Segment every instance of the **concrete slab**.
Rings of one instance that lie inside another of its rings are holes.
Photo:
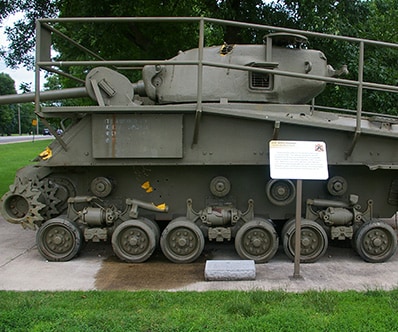
[[[255,264],[253,260],[207,260],[206,262],[204,274],[205,280],[210,281],[228,281],[251,280],[255,280],[256,276],[256,271]]]
[[[0,289],[21,291],[30,290],[86,290],[95,289],[95,278],[97,271],[101,268],[102,258],[98,256],[98,251],[86,250],[78,258],[68,262],[58,263],[46,261],[39,253],[36,247],[35,231],[29,230],[24,230],[20,226],[11,224],[0,218]]]
[[[315,263],[307,264],[301,264],[300,274],[302,278],[297,279],[293,278],[294,268],[294,263],[283,253],[283,249],[279,248],[278,252],[274,258],[267,263],[261,264],[256,264],[256,280],[234,281],[202,281],[172,289],[175,291],[201,291],[224,290],[235,290],[248,291],[252,290],[265,291],[274,290],[292,292],[303,292],[311,290],[319,291],[332,290],[341,291],[354,290],[358,291],[379,290],[390,290],[398,288],[398,253],[387,262],[374,264],[365,262],[356,254],[352,248],[332,247],[330,246],[325,256]],[[218,248],[214,249],[216,253],[216,257],[225,250],[231,253],[232,245],[229,249],[225,243],[222,250],[222,243]],[[237,254],[235,259],[240,259]]]

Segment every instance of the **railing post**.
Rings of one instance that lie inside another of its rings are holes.
[[[266,62],[272,62],[272,38],[268,36],[266,38]]]
[[[41,61],[41,24],[39,20],[37,20],[36,23],[36,49],[35,58],[36,56],[35,63],[35,112],[37,115],[40,111],[40,68],[38,64],[39,61]]]
[[[360,133],[361,131],[361,122],[362,108],[363,86],[363,82],[364,60],[364,41],[361,41],[359,45],[359,61],[358,76],[358,80],[359,86],[358,84],[357,101],[357,108],[356,127],[356,132]]]
[[[357,101],[356,124],[355,132],[354,137],[348,150],[345,155],[346,159],[351,155],[353,151],[361,133],[361,127],[362,109],[363,89],[363,85],[364,57],[364,42],[362,39],[359,43],[359,52],[358,75],[358,80]]]
[[[197,143],[198,139],[200,123],[202,112],[202,104],[203,82],[203,59],[204,37],[204,18],[202,17],[199,22],[199,34],[198,57],[198,69],[197,92],[197,103],[195,119],[194,133],[193,138],[192,145],[195,145]]]

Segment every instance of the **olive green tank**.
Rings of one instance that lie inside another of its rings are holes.
[[[350,241],[360,256],[368,262],[384,262],[394,255],[397,247],[398,173],[398,118],[387,114],[365,114],[362,110],[362,93],[365,88],[398,93],[398,87],[365,82],[360,73],[357,81],[345,79],[349,68],[333,69],[322,51],[307,48],[307,37],[336,38],[359,46],[359,69],[364,67],[363,49],[369,44],[397,48],[395,44],[324,35],[264,26],[267,31],[263,44],[203,46],[204,25],[209,22],[227,24],[231,22],[200,18],[180,18],[189,22],[198,21],[199,27],[199,48],[183,51],[166,61],[75,61],[59,63],[49,58],[52,33],[68,19],[38,20],[37,68],[45,69],[71,65],[80,65],[92,68],[85,78],[85,87],[0,98],[0,104],[36,101],[36,112],[45,123],[51,118],[65,119],[62,136],[49,126],[56,139],[38,156],[36,164],[19,170],[9,191],[1,198],[0,207],[3,217],[8,221],[37,231],[37,246],[40,253],[49,261],[68,261],[78,254],[84,242],[110,241],[116,255],[125,262],[145,262],[158,248],[172,263],[194,262],[201,254],[207,242],[233,242],[240,257],[262,263],[271,260],[281,245],[289,258],[295,258],[296,180],[270,178],[269,141],[324,142],[327,148],[328,179],[304,181],[302,191],[301,262],[314,262],[325,254],[330,241]],[[351,113],[334,107],[318,107],[314,101],[327,84],[350,86],[358,90],[358,108]],[[40,107],[40,101],[87,96],[95,101],[96,106]],[[142,79],[133,83],[118,71],[121,66],[140,67]],[[99,25],[105,19],[79,18],[72,22],[89,21]],[[37,74],[36,88],[41,79]],[[136,18],[122,18],[133,22]]]

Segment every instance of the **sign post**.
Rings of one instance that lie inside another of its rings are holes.
[[[33,119],[31,123],[33,127],[37,126],[38,124],[38,123],[37,119]],[[34,127],[32,131],[33,135],[32,138],[32,142],[34,142],[35,138],[35,129]]]
[[[300,273],[301,245],[301,224],[302,192],[302,180],[327,180],[328,174],[326,144],[320,141],[287,141],[273,140],[269,142],[270,170],[270,175],[272,179],[296,179],[296,220],[294,267],[294,271],[293,278],[301,278]]]

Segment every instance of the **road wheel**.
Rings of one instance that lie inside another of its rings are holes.
[[[300,261],[303,263],[311,263],[316,261],[324,255],[328,246],[328,238],[324,229],[317,223],[311,220],[302,219],[301,228],[301,256]],[[293,219],[284,226],[282,231],[283,243],[283,247],[286,254],[291,260],[294,260],[295,252],[295,220]]]
[[[161,248],[165,256],[171,261],[175,263],[189,263],[194,261],[199,257],[203,250],[205,242],[204,235],[197,225],[188,220],[178,220],[178,219],[169,223],[168,225],[162,233],[160,241]]]
[[[148,223],[148,221],[139,220],[138,218],[133,220],[128,220],[117,226],[112,236],[112,246],[115,254],[122,260],[131,263],[140,263],[146,261],[153,253],[156,247],[156,237],[154,229]]]
[[[385,262],[395,254],[397,247],[397,236],[393,228],[388,224],[378,221],[369,221],[361,226],[355,235],[355,248],[360,256],[367,262],[376,263]]]
[[[269,221],[260,219],[255,219],[248,222],[239,229],[235,238],[235,249],[241,258],[253,260],[257,263],[264,263],[273,258],[278,248],[279,240],[275,228]]]
[[[36,234],[36,239],[38,250],[43,257],[50,261],[69,261],[77,255],[81,248],[83,242],[81,230],[76,225],[65,218],[57,217],[58,218],[51,219],[44,223],[38,230]]]
[[[149,219],[142,217],[140,217],[139,220],[143,222],[151,228],[154,233],[156,242],[156,246],[158,245],[160,238],[160,229],[157,223]]]

